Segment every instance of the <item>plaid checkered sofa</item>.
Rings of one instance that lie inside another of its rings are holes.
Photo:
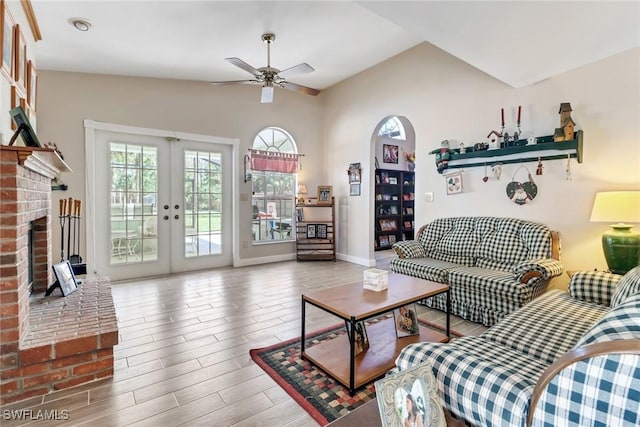
[[[455,417],[475,426],[640,426],[640,265],[623,276],[600,272],[582,272],[572,275],[568,292],[551,290],[507,316],[480,336],[459,338],[447,343],[417,343],[406,346],[396,360],[396,369],[401,371],[424,362],[431,364],[445,408]]]
[[[390,263],[391,271],[450,285],[451,312],[466,319],[491,326],[506,315],[529,302],[544,292],[550,279],[561,274],[564,269],[559,261],[559,235],[544,225],[512,218],[486,217],[454,217],[437,219],[419,229],[415,240],[398,242],[392,246],[397,255]],[[442,294],[425,300],[420,303],[442,310],[446,310],[446,295]]]

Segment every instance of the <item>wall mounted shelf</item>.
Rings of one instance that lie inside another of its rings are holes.
[[[458,152],[451,153],[448,165],[448,169],[482,166],[499,162],[504,164],[536,161],[540,158],[542,160],[564,159],[568,156],[572,158],[576,158],[578,163],[582,163],[583,155],[583,131],[579,130],[575,132],[576,139],[562,142],[553,142],[553,136],[537,137],[537,144],[531,145],[516,145],[494,150],[469,151],[462,154]],[[526,143],[526,140],[521,140],[517,143]]]

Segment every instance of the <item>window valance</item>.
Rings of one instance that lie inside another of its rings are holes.
[[[298,169],[300,154],[284,153],[250,149],[251,169],[255,171],[268,171],[286,173],[296,173]]]

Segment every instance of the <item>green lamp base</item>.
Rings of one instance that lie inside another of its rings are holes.
[[[605,258],[610,271],[616,274],[624,274],[636,266],[640,264],[640,234],[631,230],[632,226],[624,224],[616,224],[610,226],[614,229],[604,233],[602,237],[602,242]]]

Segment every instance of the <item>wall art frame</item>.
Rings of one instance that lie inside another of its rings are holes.
[[[14,59],[14,36],[15,32],[14,30],[15,22],[9,10],[5,0],[0,0],[0,39],[1,57],[0,72],[11,84],[13,81]]]
[[[383,163],[387,163],[398,164],[399,145],[383,144]]]
[[[459,194],[463,192],[463,188],[462,173],[457,171],[456,173],[452,173],[445,176],[446,184],[446,189],[447,195]]]

